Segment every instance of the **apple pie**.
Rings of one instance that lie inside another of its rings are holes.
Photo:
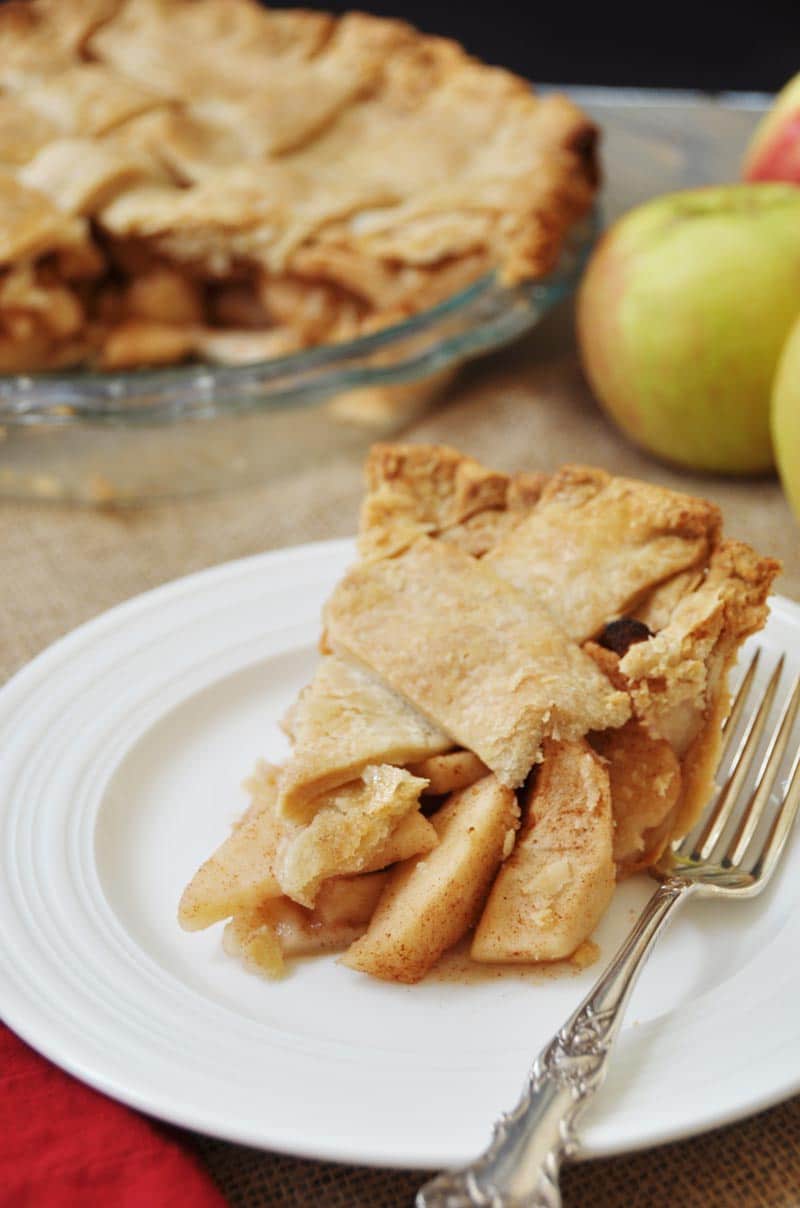
[[[617,881],[654,863],[670,840],[689,831],[711,794],[728,699],[728,675],[743,640],[765,624],[768,593],[779,564],[724,536],[719,509],[707,501],[584,466],[565,466],[551,474],[499,474],[449,448],[423,445],[378,445],[368,457],[358,556],[325,605],[318,671],[283,720],[292,748],[283,767],[261,766],[249,784],[253,802],[238,827],[197,873],[182,895],[178,919],[189,931],[227,919],[225,946],[252,967],[277,975],[290,955],[344,949],[344,964],[379,978],[412,982],[423,977],[445,951],[471,934],[471,957],[478,962],[537,962],[567,959],[584,945],[610,902]]]
[[[338,18],[323,13],[264,9],[253,0],[15,0],[0,7],[0,373],[88,363],[111,370],[197,358],[227,362],[266,358],[367,333],[429,307],[492,270],[507,284],[539,278],[554,267],[568,230],[589,210],[597,184],[596,129],[565,96],[536,97],[525,80],[481,64],[451,41],[423,35],[404,23],[353,12]]]

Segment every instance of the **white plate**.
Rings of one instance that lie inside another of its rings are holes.
[[[314,668],[319,607],[353,553],[351,543],[337,542],[274,553],[212,569],[142,596],[85,625],[46,651],[0,692],[0,1006],[8,1024],[58,1064],[112,1096],[167,1120],[240,1142],[304,1155],[375,1164],[430,1167],[466,1160],[483,1146],[495,1115],[514,1104],[530,1059],[594,980],[599,966],[572,977],[536,980],[525,974],[491,974],[476,982],[430,980],[415,988],[376,983],[325,958],[307,961],[277,985],[248,974],[221,952],[219,929],[188,935],[177,928],[175,912],[180,890],[246,803],[239,783],[260,756],[280,757],[285,745],[275,722]],[[691,904],[660,944],[636,991],[609,1081],[583,1127],[584,1154],[606,1154],[677,1138],[753,1112],[800,1088],[800,876],[787,866],[798,857],[797,835],[781,874],[763,897],[745,904]],[[643,879],[622,886],[597,938],[607,958],[652,887]],[[762,642],[769,649],[787,647],[794,672],[800,662],[800,607],[778,599]]]

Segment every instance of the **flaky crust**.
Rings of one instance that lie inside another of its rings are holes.
[[[650,777],[651,795],[643,794],[643,782],[620,753],[621,738],[610,739],[624,829],[647,832],[647,849],[638,853],[638,865],[656,856],[671,834],[685,833],[710,798],[719,750],[721,724],[728,710],[727,679],[742,641],[765,624],[769,591],[780,564],[758,555],[743,543],[722,538],[720,509],[707,501],[584,466],[565,466],[552,475],[510,477],[494,473],[452,449],[443,446],[393,445],[375,447],[366,466],[367,493],[361,515],[360,550],[366,558],[392,557],[425,534],[456,544],[544,607],[573,639],[581,642],[607,678],[628,695],[637,727],[629,731],[654,765],[666,768],[669,748],[681,769],[665,796],[663,776]],[[653,631],[649,640],[635,643],[622,658],[596,641],[605,624],[625,614],[641,620]],[[635,818],[628,800],[635,789],[640,801]],[[619,860],[630,867],[634,851]]]
[[[688,702],[705,706],[745,638],[763,627],[767,614],[767,597],[772,582],[780,567],[775,560],[758,556],[749,546],[734,540],[724,540],[713,553],[704,581],[678,602],[667,625],[646,642],[635,643],[619,662],[619,672],[632,698],[635,712],[654,735],[667,738],[683,753],[689,738],[683,730],[681,707]]]
[[[395,443],[374,445],[365,464],[366,493],[361,511],[359,531],[359,554],[365,559],[388,556],[401,551],[421,535],[441,536],[477,558],[493,548],[505,533],[522,521],[540,497],[548,478],[543,474],[521,474],[513,476],[486,469],[477,461],[446,446]]]
[[[366,765],[382,761],[405,765],[448,751],[454,744],[448,735],[370,672],[334,655],[322,659],[313,680],[292,708],[289,723],[292,739],[292,752],[281,774],[278,807],[284,817],[300,821],[313,815],[315,798],[359,776]]]
[[[722,526],[719,510],[711,503],[649,484],[612,476],[601,470],[567,465],[549,480],[534,511],[486,556],[486,560],[501,577],[540,600],[551,612],[563,616],[565,629],[578,642],[599,633],[608,621],[625,614],[647,593],[664,580],[690,568],[706,565]]]
[[[701,814],[711,795],[721,744],[721,727],[729,708],[728,677],[742,642],[765,625],[768,613],[767,596],[781,565],[776,560],[759,556],[745,543],[724,539],[715,551],[703,582],[678,602],[667,625],[649,641],[632,646],[619,664],[619,672],[630,695],[634,710],[652,736],[666,737],[683,761],[683,783],[672,834],[685,834]]]
[[[486,469],[477,461],[443,445],[374,445],[364,471],[367,491],[361,512],[359,551],[363,558],[386,557],[403,550],[423,533],[438,536],[485,560],[499,577],[537,598],[578,642],[596,635],[610,619],[650,607],[652,621],[659,606],[665,618],[680,598],[702,578],[721,533],[720,510],[710,502],[650,484],[613,476],[602,470],[578,465],[564,466],[554,475],[521,474],[513,477]]]
[[[627,696],[617,691],[539,603],[499,578],[487,565],[454,546],[422,535],[406,550],[393,557],[359,564],[346,575],[324,609],[327,637],[334,650],[368,665],[397,692],[437,723],[458,744],[474,752],[507,786],[518,787],[530,771],[545,736],[574,740],[591,730],[622,725],[630,714]]]
[[[214,290],[219,281],[235,281],[262,310],[263,326],[293,331],[300,346],[351,338],[431,306],[492,269],[508,284],[540,277],[554,267],[569,229],[590,207],[597,184],[596,129],[583,113],[564,97],[537,98],[524,80],[473,59],[455,42],[423,35],[405,23],[353,12],[337,18],[320,12],[269,10],[250,0],[32,0],[0,7],[0,169],[41,190],[64,212],[90,217],[110,270],[119,268],[118,248],[135,245],[140,255],[175,267]],[[154,360],[203,354],[196,338],[156,336]],[[269,306],[269,286],[276,280],[294,288],[298,304],[289,314]],[[94,340],[106,364],[101,348],[114,337],[114,324],[91,312]],[[309,325],[303,291],[316,295],[329,290],[325,312]],[[201,328],[215,323],[211,298]]]
[[[28,187],[13,176],[0,170],[0,271],[51,257],[63,265],[64,276],[73,278],[94,274],[102,262],[90,241],[88,227],[82,219],[62,211],[36,187]]]
[[[360,777],[326,794],[322,806],[307,825],[286,831],[279,850],[276,869],[278,882],[285,893],[303,905],[313,906],[320,885],[332,876],[374,870],[384,864],[383,853],[394,831],[418,809],[420,795],[427,782],[397,767],[386,765],[368,765]]]

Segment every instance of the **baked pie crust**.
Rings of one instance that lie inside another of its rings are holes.
[[[367,462],[357,561],[324,606],[321,658],[316,674],[283,721],[293,749],[283,767],[270,771],[241,827],[202,868],[184,893],[178,917],[188,929],[232,915],[226,945],[249,962],[275,974],[287,955],[309,951],[311,934],[320,950],[350,944],[343,961],[355,969],[393,980],[416,981],[474,926],[471,956],[482,963],[568,959],[587,940],[611,898],[616,880],[654,864],[669,840],[691,829],[711,792],[728,698],[727,679],[742,640],[765,624],[769,587],[780,566],[741,543],[723,538],[720,511],[704,500],[586,467],[566,465],[551,476],[498,474],[451,449],[421,444],[375,446]],[[334,886],[338,915],[322,908]],[[384,877],[362,889],[359,876]]]
[[[568,229],[588,211],[597,183],[594,126],[566,97],[536,98],[525,81],[472,59],[454,42],[422,35],[404,23],[353,13],[337,18],[321,13],[264,9],[252,0],[16,0],[0,9],[0,276],[57,267],[60,288],[72,290],[83,315],[77,341],[37,328],[38,342],[20,339],[14,358],[23,369],[48,368],[71,359],[115,369],[198,357],[233,362],[354,337],[429,307],[491,269],[509,283],[540,277],[554,266]],[[143,273],[161,270],[180,276],[198,298],[199,316],[130,312],[126,299]],[[62,243],[81,244],[95,268],[93,289],[74,289],[86,271],[63,255]],[[0,344],[15,341],[15,314],[0,306]],[[20,229],[20,211],[32,214],[28,239]]]

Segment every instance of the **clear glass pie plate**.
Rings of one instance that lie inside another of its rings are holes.
[[[116,506],[263,481],[333,457],[361,454],[371,442],[397,433],[431,405],[461,363],[508,343],[533,326],[575,286],[593,242],[598,221],[593,215],[573,229],[555,271],[543,279],[508,289],[490,274],[431,309],[371,335],[270,360],[229,367],[195,364],[165,369],[115,373],[77,372],[0,376],[0,496]]]

